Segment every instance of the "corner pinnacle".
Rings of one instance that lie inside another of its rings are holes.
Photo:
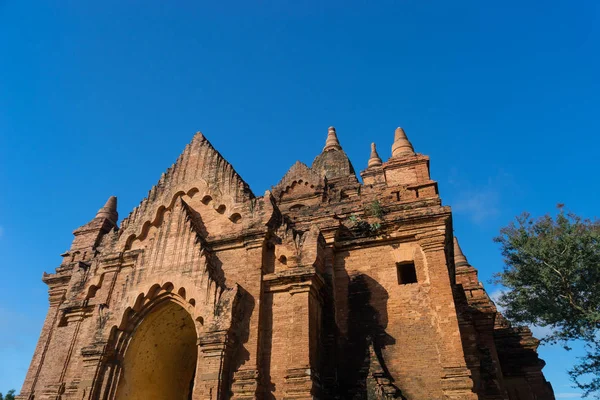
[[[375,143],[371,143],[371,152],[367,168],[376,167],[378,167],[382,165],[382,161],[377,152]]]
[[[392,146],[392,158],[401,158],[399,157],[414,155],[414,150],[412,145],[408,139],[404,131],[400,126],[395,131],[395,135],[394,142]]]
[[[341,147],[339,142],[337,136],[335,128],[332,125],[328,130],[328,134],[325,146],[323,150],[323,151],[340,150],[341,150]]]
[[[117,196],[111,196],[107,201],[104,206],[100,209],[96,215],[96,218],[105,218],[116,224],[118,219],[117,204]]]
[[[454,256],[455,266],[459,267],[462,266],[468,266],[470,265],[467,260],[465,255],[464,255],[456,237],[454,237]]]

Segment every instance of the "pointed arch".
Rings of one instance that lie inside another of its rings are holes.
[[[213,307],[215,311],[208,315],[201,315],[194,299],[186,300],[186,287],[176,287],[172,282],[151,284],[148,290],[139,294],[131,306],[125,309],[119,324],[112,327],[108,336],[108,349],[93,391],[92,399],[112,400],[149,398],[150,388],[154,397],[165,398],[165,390],[170,390],[168,398],[187,400],[194,392],[194,397],[205,398],[207,393],[226,392],[230,371],[222,369],[221,365],[229,365],[227,361],[234,353],[235,335],[234,317],[242,296],[239,286],[221,290]],[[204,357],[221,357],[221,361],[216,363],[204,361]],[[195,356],[194,360],[189,359],[190,354]],[[153,356],[148,360],[144,359],[149,355]],[[149,364],[152,368],[148,369],[144,366]]]

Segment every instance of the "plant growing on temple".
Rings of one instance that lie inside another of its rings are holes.
[[[374,200],[374,201],[368,204],[365,208],[365,210],[368,214],[381,220],[383,219],[384,211],[382,206],[379,200]]]
[[[353,213],[348,219],[352,225],[351,228],[363,234],[369,235],[374,234],[381,228],[380,222],[370,223],[364,220],[358,216]]]
[[[559,205],[556,217],[549,215],[534,219],[527,212],[517,217],[516,221],[501,229],[500,235],[493,240],[500,244],[505,263],[504,270],[495,276],[495,281],[508,289],[499,297],[499,304],[504,307],[506,316],[516,323],[532,324],[551,328],[552,332],[542,340],[552,343],[560,343],[568,350],[569,341],[580,340],[585,344],[586,354],[569,372],[572,380],[586,395],[594,394],[600,399],[600,221],[585,219],[565,210],[564,205]]]

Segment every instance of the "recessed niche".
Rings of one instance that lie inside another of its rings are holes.
[[[398,283],[402,285],[406,284],[417,283],[417,278],[415,265],[413,261],[408,262],[396,263],[397,269],[397,273]]]
[[[201,202],[206,205],[207,205],[212,201],[212,197],[208,195],[206,195],[202,198]]]
[[[291,206],[289,210],[291,211],[295,211],[300,210],[300,209],[305,207],[305,205],[303,204],[297,203],[299,204],[295,204]]]

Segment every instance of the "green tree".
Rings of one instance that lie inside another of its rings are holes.
[[[15,398],[14,393],[15,395],[15,390],[13,389],[14,390],[9,390],[5,396],[0,392],[0,400],[14,400]]]
[[[508,288],[498,299],[508,318],[516,323],[532,324],[551,328],[552,333],[542,340],[552,343],[560,343],[569,351],[569,341],[583,340],[587,354],[569,372],[572,380],[586,395],[595,394],[600,399],[600,221],[585,219],[565,210],[563,205],[559,205],[556,217],[548,215],[535,219],[526,212],[500,231],[500,235],[494,240],[500,244],[505,263],[503,271],[495,275],[495,281]]]

